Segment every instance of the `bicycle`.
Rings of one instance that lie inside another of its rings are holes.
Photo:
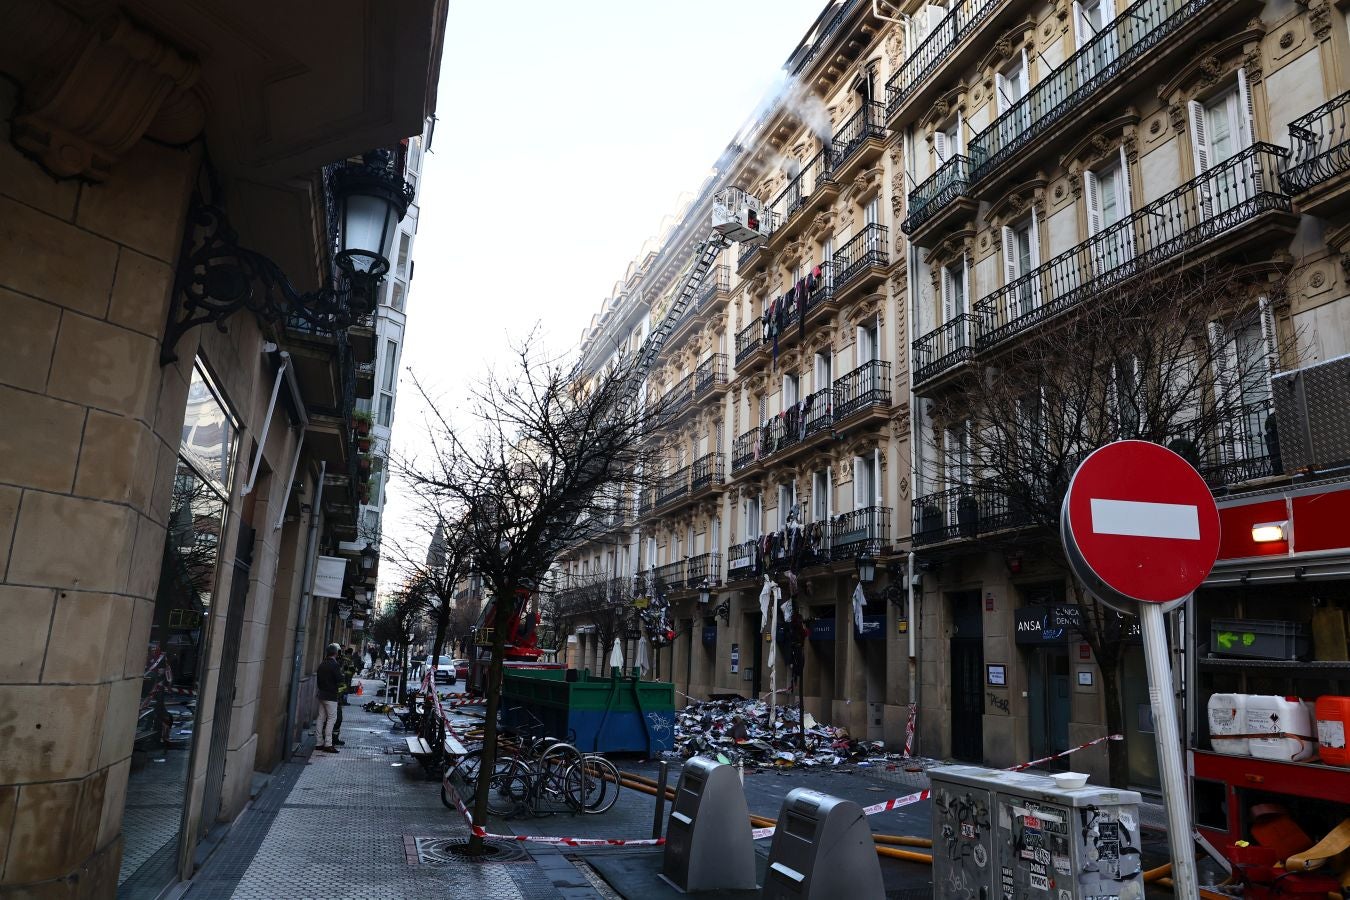
[[[617,766],[599,754],[583,754],[572,744],[553,741],[523,766],[516,766],[494,772],[489,781],[489,811],[499,815],[528,814],[539,815],[558,811],[545,808],[545,802],[561,803],[576,813],[596,814],[608,811],[617,801],[621,786]]]

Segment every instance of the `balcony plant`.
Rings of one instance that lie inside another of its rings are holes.
[[[356,438],[355,442],[358,452],[364,454],[369,453],[371,448],[373,439],[368,432],[365,434],[359,434]]]
[[[369,434],[373,423],[373,416],[369,411],[361,410],[355,410],[351,415],[351,421],[354,432],[359,436],[364,436]]]

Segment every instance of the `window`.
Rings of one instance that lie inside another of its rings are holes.
[[[406,285],[402,280],[393,279],[390,296],[390,304],[395,311],[403,311],[406,297]]]
[[[958,425],[947,429],[944,433],[944,452],[946,467],[946,478],[949,486],[966,485],[971,482],[971,461],[968,423],[963,422]]]
[[[1076,46],[1080,51],[1092,44],[1090,49],[1081,56],[1078,63],[1078,73],[1080,84],[1086,83],[1109,66],[1118,56],[1117,31],[1111,27],[1113,9],[1107,0],[1082,0],[1074,3],[1074,14]]]
[[[398,278],[406,277],[408,271],[410,250],[411,235],[407,232],[403,230],[400,234],[396,268],[395,273]]]
[[[378,423],[382,426],[388,428],[392,426],[393,403],[393,397],[389,394],[381,394],[379,401]]]
[[[1085,201],[1087,208],[1089,233],[1095,238],[1092,255],[1096,275],[1116,269],[1133,256],[1133,237],[1129,226],[1114,227],[1130,213],[1130,184],[1128,163],[1123,147],[1111,162],[1094,170],[1084,171]]]
[[[1224,165],[1225,162],[1250,146],[1254,140],[1253,108],[1245,70],[1239,68],[1234,86],[1205,102],[1193,100],[1188,103],[1193,156],[1197,177],[1214,170],[1213,177],[1202,181],[1200,194],[1201,214],[1208,217],[1236,206],[1261,190],[1263,173],[1250,160],[1244,165]]]
[[[1024,47],[1013,63],[996,75],[996,90],[1000,115],[1015,107],[1021,99],[1029,93],[1029,67],[1026,49]],[[1025,107],[1022,113],[1016,117],[1022,125],[1028,124]]]
[[[967,312],[967,283],[964,258],[960,262],[943,267],[941,273],[941,291],[943,306],[943,322],[950,322]]]
[[[744,505],[745,521],[745,534],[747,540],[755,540],[759,538],[761,533],[761,513],[762,499],[759,495],[746,500]]]
[[[832,487],[831,470],[825,469],[812,474],[812,521],[821,522],[827,521],[832,513],[832,502],[831,493]]]
[[[383,478],[382,472],[372,472],[369,482],[370,494],[369,506],[378,507],[381,503],[381,498]]]
[[[784,374],[782,385],[782,401],[784,412],[799,403],[800,395],[800,387],[798,375],[792,374]]]
[[[854,457],[854,509],[858,510],[877,505],[875,495],[877,484],[876,455]]]
[[[408,139],[407,160],[407,168],[420,173],[420,166],[422,159],[422,140],[421,136],[415,136]]]
[[[937,158],[937,165],[940,166],[953,156],[963,153],[963,117],[958,109],[957,118],[947,127],[934,132],[934,151]]]
[[[795,523],[799,517],[795,513],[797,499],[796,492],[796,482],[794,478],[785,485],[780,485],[778,489],[778,505],[777,526],[778,530],[786,530],[790,517]]]
[[[857,365],[861,366],[878,358],[878,334],[876,321],[859,324],[857,331]]]
[[[815,391],[819,391],[829,387],[832,383],[833,378],[832,371],[832,357],[829,351],[815,353],[813,386]]]
[[[384,357],[384,369],[381,390],[393,393],[397,379],[397,362],[398,344],[392,340],[387,340]]]
[[[1030,217],[1013,226],[1003,226],[1002,231],[1002,240],[1005,271],[1005,284],[1011,284],[1029,275],[1039,264],[1039,248],[1038,225],[1034,211]],[[1024,316],[1040,305],[1039,284],[1034,280],[1028,280],[1017,288],[1015,297],[1010,298],[1010,302],[1016,304],[1015,316]]]
[[[1215,382],[1216,395],[1221,399],[1220,406],[1229,412],[1224,431],[1226,459],[1243,460],[1264,457],[1267,453],[1264,430],[1269,411],[1271,392],[1269,379],[1276,360],[1274,326],[1267,299],[1262,298],[1256,311],[1226,328],[1217,324],[1211,326],[1211,340],[1222,345]]]
[[[1113,364],[1111,376],[1112,396],[1112,406],[1118,437],[1122,439],[1135,437],[1138,433],[1141,422],[1138,361],[1134,356],[1120,358]]]

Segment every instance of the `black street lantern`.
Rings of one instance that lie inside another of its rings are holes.
[[[411,188],[404,181],[395,151],[380,149],[364,154],[361,164],[349,163],[334,167],[330,175],[330,187],[337,210],[338,226],[338,251],[334,261],[353,284],[350,300],[353,314],[364,315],[374,308],[376,290],[381,279],[389,270],[394,236],[412,198]]]
[[[876,560],[869,553],[864,552],[856,560],[859,581],[864,584],[872,582],[875,578],[876,564]]]
[[[710,585],[708,580],[704,579],[699,585],[698,603],[701,605],[706,605],[710,603],[711,599]]]
[[[363,573],[368,573],[373,568],[379,553],[373,547],[372,543],[367,542],[366,546],[360,551],[360,566]]]

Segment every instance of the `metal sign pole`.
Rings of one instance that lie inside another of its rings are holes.
[[[1156,603],[1141,603],[1139,611],[1149,685],[1149,691],[1164,803],[1166,807],[1175,896],[1184,898],[1199,896],[1191,831],[1188,790],[1183,764],[1169,656],[1164,606]]]

